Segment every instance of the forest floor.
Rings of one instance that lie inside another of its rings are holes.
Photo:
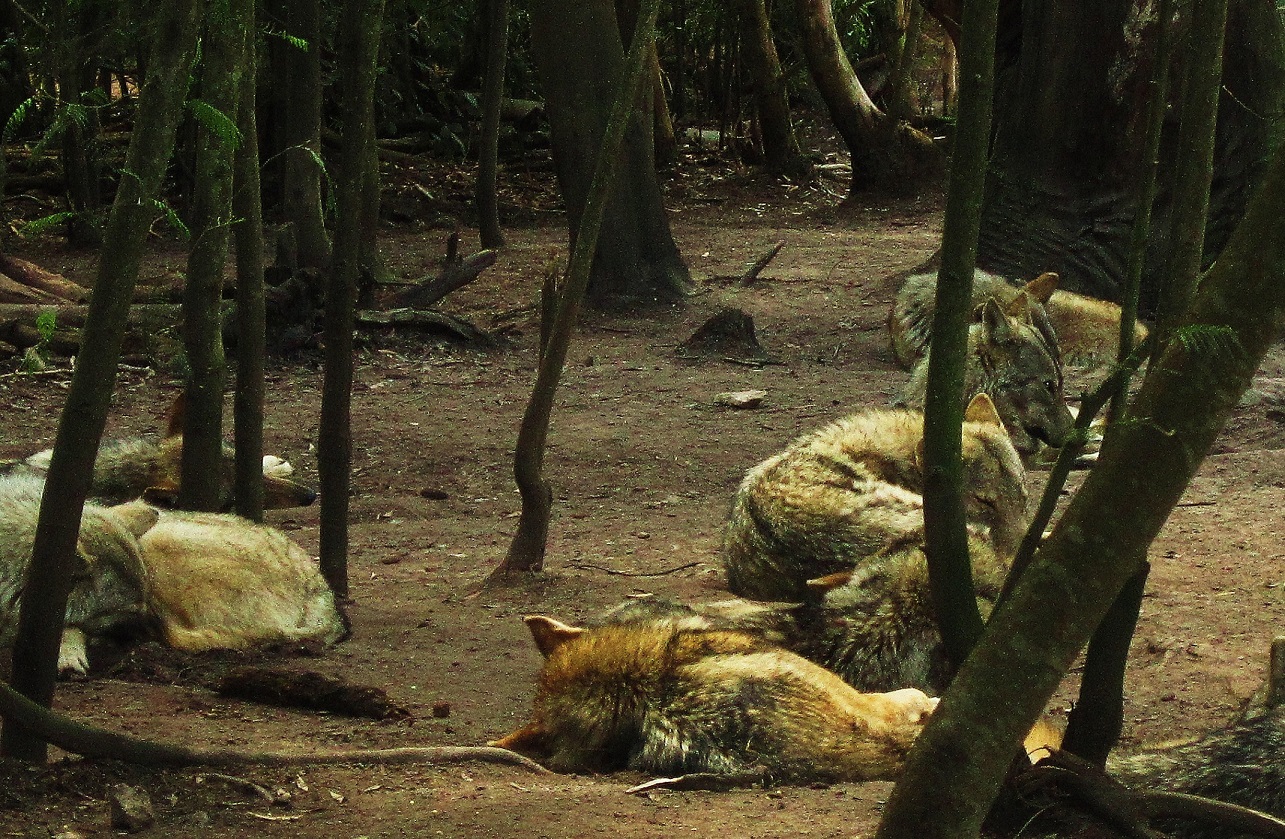
[[[556,497],[545,572],[508,586],[481,587],[508,548],[520,506],[511,474],[514,438],[533,378],[539,289],[551,254],[565,253],[565,233],[549,190],[533,192],[496,266],[440,306],[501,336],[486,349],[417,336],[367,336],[358,350],[352,408],[355,438],[350,562],[352,638],[318,655],[279,661],[386,689],[414,720],[377,722],[241,702],[216,696],[183,668],[144,668],[59,686],[56,707],[86,722],[165,741],[253,750],[484,744],[526,722],[540,659],[520,618],[537,612],[575,623],[631,594],[652,593],[690,600],[717,598],[725,591],[718,554],[721,529],[735,488],[746,470],[797,435],[848,412],[888,404],[906,379],[889,352],[884,321],[900,276],[935,253],[941,230],[940,196],[836,209],[839,184],[798,186],[695,168],[669,182],[673,230],[696,283],[687,305],[629,315],[586,313],[575,335],[554,411],[546,466]],[[146,771],[109,763],[85,763],[60,756],[46,768],[1,767],[0,836],[111,836],[105,789],[120,780],[144,787],[158,812],[152,834],[194,837],[487,837],[862,836],[873,832],[889,783],[627,795],[641,775],[562,776],[487,765],[247,768],[230,772],[291,795],[289,806],[274,806],[228,779],[193,770]],[[1285,625],[1285,554],[1280,511],[1285,507],[1285,349],[1278,345],[1149,554],[1152,569],[1129,668],[1123,750],[1223,724],[1261,682],[1269,639]],[[316,357],[307,355],[269,365],[266,443],[313,482],[321,377]],[[68,377],[0,376],[0,458],[25,455],[51,444]],[[773,363],[759,367],[715,359],[696,364],[674,351],[703,321],[726,305],[750,312]],[[157,432],[178,382],[163,372],[130,369],[120,374],[108,430],[113,437]],[[382,248],[392,274],[410,280],[435,272],[447,233],[430,208],[406,212],[421,223],[383,228]],[[39,239],[14,252],[73,278],[92,277],[93,257]],[[270,512],[269,520],[316,553],[317,507]],[[164,280],[183,271],[183,248],[162,243],[145,262],[143,280]],[[757,282],[744,287],[733,279],[777,240],[786,245]],[[767,391],[760,408],[721,408],[717,394],[751,389]],[[469,185],[438,174],[434,193],[464,201]],[[1073,672],[1050,706],[1064,713],[1075,693]],[[476,249],[476,230],[464,229],[464,250]]]

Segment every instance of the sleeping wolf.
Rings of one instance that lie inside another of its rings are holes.
[[[135,438],[104,442],[98,451],[90,496],[105,503],[121,503],[146,496],[154,503],[170,503],[178,493],[182,462],[183,399],[180,395],[169,412],[165,437],[158,442],[141,438]],[[263,460],[264,507],[270,509],[310,505],[317,498],[314,490],[291,479],[294,467],[276,456],[265,456]],[[232,509],[235,478],[235,453],[232,447],[224,444],[221,458],[220,509]],[[24,460],[25,470],[40,475],[48,471],[52,450],[44,450]]]
[[[923,544],[923,415],[917,411],[873,410],[846,417],[794,441],[785,450],[750,469],[738,490],[723,540],[723,559],[732,593],[757,600],[797,602],[818,598],[808,590],[807,580],[857,568],[865,560]],[[1028,523],[1024,468],[992,403],[984,394],[975,397],[966,411],[962,443],[966,511],[974,537],[985,540],[997,556],[1012,557]]]
[[[111,507],[104,507],[91,503],[85,504],[76,552],[71,559],[72,579],[65,615],[65,624],[59,656],[59,672],[85,674],[88,667],[87,638],[100,635],[131,635],[146,631],[152,623],[147,605],[148,579],[137,540],[158,520],[156,511],[139,501]],[[17,620],[32,550],[44,483],[39,478],[23,475],[0,476],[0,647],[11,648],[17,628]]]
[[[755,775],[769,781],[800,782],[892,778],[937,701],[914,689],[863,695],[828,671],[751,633],[682,625],[684,620],[644,615],[587,629],[574,628],[543,616],[525,619],[545,660],[536,689],[532,722],[494,743],[533,756],[558,772],[604,772],[627,768],[662,775],[702,772],[731,776]]]
[[[1031,455],[1042,443],[1058,447],[1066,440],[1074,421],[1064,400],[1062,363],[1055,335],[1048,328],[1041,309],[1031,304],[1025,292],[1021,292],[1006,305],[990,297],[979,307],[977,321],[969,326],[964,387],[965,397],[970,399],[983,391],[991,397],[1017,451],[1024,457]],[[926,353],[914,368],[901,396],[901,403],[922,410],[926,396],[930,353]]]

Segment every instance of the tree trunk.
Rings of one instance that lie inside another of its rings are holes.
[[[245,32],[246,40],[239,95],[238,125],[242,140],[235,153],[232,210],[237,222],[234,228],[237,279],[236,286],[237,373],[234,402],[235,446],[235,513],[253,521],[262,521],[264,508],[263,455],[264,375],[266,347],[264,280],[264,252],[256,110],[257,28],[251,25]]]
[[[158,7],[149,73],[143,87],[125,165],[107,226],[106,247],[101,254],[80,356],[60,418],[20,614],[13,656],[11,685],[23,694],[47,708],[51,703],[70,574],[66,559],[75,553],[84,499],[88,493],[99,442],[106,422],[124,325],[145,239],[156,212],[150,202],[159,192],[174,146],[176,126],[182,115],[203,3],[174,1]],[[0,748],[6,755],[42,763],[47,757],[47,745],[21,728],[4,723]]]
[[[888,116],[898,120],[907,121],[917,116],[920,110],[916,93],[913,71],[919,50],[924,14],[923,6],[916,0],[900,0],[894,5],[901,6],[908,2],[908,8],[903,9],[905,24],[892,58],[886,97]]]
[[[228,136],[237,122],[246,28],[253,28],[253,4],[247,0],[235,0],[217,14],[207,15],[201,53],[201,90],[203,103],[216,112],[198,120],[193,214],[193,243],[189,255],[184,293],[184,344],[190,371],[186,389],[179,505],[186,509],[216,511],[222,507],[222,412],[227,373],[222,337],[222,312],[223,272],[230,234],[233,161],[237,141]]]
[[[481,130],[476,197],[479,219],[481,245],[485,248],[499,248],[504,246],[504,237],[499,223],[497,193],[498,146],[501,104],[505,72],[508,28],[508,0],[480,0],[486,20],[485,30],[487,34],[486,64],[481,103],[483,116]]]
[[[1201,331],[1228,330],[1236,336],[1217,349],[1191,353],[1179,342],[1172,342],[1143,384],[1132,408],[1133,422],[1121,426],[1007,601],[993,614],[981,641],[966,661],[912,751],[877,832],[878,839],[933,839],[976,835],[1014,753],[1078,653],[1138,565],[1244,391],[1285,318],[1285,227],[1278,222],[1285,210],[1285,153],[1275,153],[1263,183],[1224,251],[1201,284],[1186,322]]]
[[[741,0],[738,4],[743,50],[742,55],[752,80],[762,139],[765,160],[768,170],[805,177],[810,169],[810,163],[801,153],[792,125],[784,76],[772,36],[765,0]]]
[[[1005,58],[1011,67],[998,84],[995,140],[979,247],[979,264],[1013,277],[1054,270],[1061,275],[1061,288],[1120,301],[1134,211],[1133,174],[1142,164],[1145,104],[1154,61],[1155,21],[1139,12],[1153,7],[1130,0],[1116,0],[1088,5],[1063,1],[1026,5],[1019,41]],[[1226,60],[1214,158],[1214,176],[1205,241],[1205,265],[1217,256],[1242,212],[1271,149],[1285,102],[1285,50],[1280,19],[1271,0],[1234,0],[1228,15]],[[1170,241],[1174,179],[1174,131],[1171,117],[1162,140],[1161,169],[1139,305],[1144,316],[1155,311]]]
[[[954,116],[957,112],[958,106],[958,66],[955,45],[953,40],[947,36],[943,42],[941,60],[942,117]]]
[[[491,576],[500,577],[515,571],[539,571],[543,566],[552,501],[552,489],[543,477],[543,459],[553,401],[583,297],[589,284],[593,255],[611,193],[624,164],[625,140],[632,111],[648,68],[648,54],[654,50],[655,24],[660,0],[646,0],[637,13],[631,48],[603,137],[603,143],[595,157],[594,170],[565,283],[554,311],[555,283],[550,279],[545,282],[542,304],[541,347],[538,375],[521,425],[515,453],[515,477],[522,499],[522,508],[515,536],[505,559]]]
[[[303,49],[288,43],[277,52],[284,66],[281,71],[285,81],[279,141],[283,149],[282,165],[283,217],[295,227],[299,267],[324,270],[330,261],[330,241],[325,227],[322,193],[321,129],[322,103],[320,1],[316,0],[288,0],[280,4],[285,32],[307,43]]]
[[[966,63],[962,69],[961,106],[947,196],[942,243],[942,266],[938,279],[924,415],[924,513],[925,545],[933,603],[945,646],[955,667],[962,662],[982,632],[969,555],[961,459],[961,429],[964,417],[964,388],[973,278],[986,156],[990,128],[996,0],[971,0],[963,31]]]
[[[326,352],[319,439],[319,477],[321,500],[320,562],[323,575],[337,596],[348,595],[347,561],[349,493],[352,440],[350,410],[353,370],[353,325],[358,279],[362,266],[364,227],[370,204],[367,193],[372,183],[369,173],[375,159],[373,99],[384,1],[380,0],[345,0],[339,39],[339,59],[343,113],[341,156],[336,183],[337,219],[334,250],[326,296],[324,335]]]
[[[539,70],[552,128],[554,158],[573,240],[579,228],[593,174],[592,165],[600,148],[611,104],[622,73],[624,57],[613,0],[554,0],[531,9],[532,54]],[[671,234],[655,171],[649,119],[635,113],[625,140],[627,155],[606,211],[588,289],[588,302],[601,307],[614,302],[674,301],[682,298],[690,279]]]

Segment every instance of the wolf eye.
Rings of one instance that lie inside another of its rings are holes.
[[[1056,394],[1056,385],[1055,381],[1050,379],[1051,380],[1045,380],[1044,385],[1048,393],[1052,394]]]

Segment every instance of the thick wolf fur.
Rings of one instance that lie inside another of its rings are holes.
[[[969,326],[964,388],[966,400],[984,392],[990,396],[1019,454],[1027,458],[1043,443],[1058,447],[1064,442],[1074,422],[1064,399],[1062,363],[1055,337],[1042,320],[1041,310],[1031,305],[1024,292],[1006,306],[989,297],[980,307],[978,321]],[[922,409],[927,393],[929,353],[915,366],[900,400],[906,406]]]
[[[104,442],[99,450],[94,469],[90,497],[108,504],[119,504],[145,496],[154,503],[169,503],[179,492],[182,457],[182,397],[178,398],[169,412],[166,434],[160,441],[135,438]],[[263,463],[265,508],[272,509],[311,505],[317,496],[314,489],[292,480],[293,466],[276,456],[264,456]],[[220,509],[230,510],[234,502],[235,468],[235,452],[231,446],[224,444],[220,464]],[[24,469],[39,476],[47,472],[53,450],[44,450],[24,460]]]
[[[84,506],[76,554],[71,558],[72,580],[65,615],[65,625],[59,657],[59,672],[85,674],[88,668],[86,642],[89,637],[103,635],[134,634],[150,627],[151,619],[147,604],[149,581],[137,539],[157,521],[156,511],[139,501],[113,507],[103,507],[89,502]],[[44,483],[37,477],[22,475],[0,477],[0,647],[12,647],[27,569],[30,562]]]
[[[186,651],[243,648],[265,642],[309,640],[333,643],[347,635],[347,626],[331,591],[312,558],[282,531],[229,514],[177,512],[163,511],[157,524],[140,538],[142,558],[151,582],[149,602],[169,646]]]
[[[977,270],[974,275],[971,304],[976,309],[993,296],[1003,307],[1011,304],[1021,292],[1026,292],[1029,301],[1046,315],[1048,324],[1056,335],[1063,363],[1079,367],[1099,367],[1114,361],[1119,338],[1121,307],[1117,304],[1057,289],[1059,278],[1056,273],[1045,273],[1023,285],[1017,285],[995,274]],[[897,295],[888,322],[893,351],[899,363],[909,369],[915,367],[927,352],[935,307],[937,273],[908,276]],[[1144,324],[1136,323],[1134,335],[1135,345],[1146,339],[1148,331]]]
[[[866,780],[893,777],[937,701],[914,689],[884,694],[862,694],[825,669],[747,632],[683,627],[683,619],[643,618],[586,629],[571,627],[540,615],[525,619],[546,661],[538,679],[532,722],[495,743],[531,755],[556,771],[575,772],[629,769],[664,775],[697,772],[731,775],[758,774],[771,781]]]
[[[923,544],[923,415],[917,411],[873,410],[853,415],[797,439],[787,449],[750,469],[738,490],[723,541],[723,559],[731,592],[754,600],[798,602],[817,598],[807,588],[807,580],[857,568],[865,560]],[[980,394],[969,406],[963,428],[962,450],[967,514],[974,535],[987,540],[997,555],[1011,558],[1028,524],[1024,468],[990,400]]]

